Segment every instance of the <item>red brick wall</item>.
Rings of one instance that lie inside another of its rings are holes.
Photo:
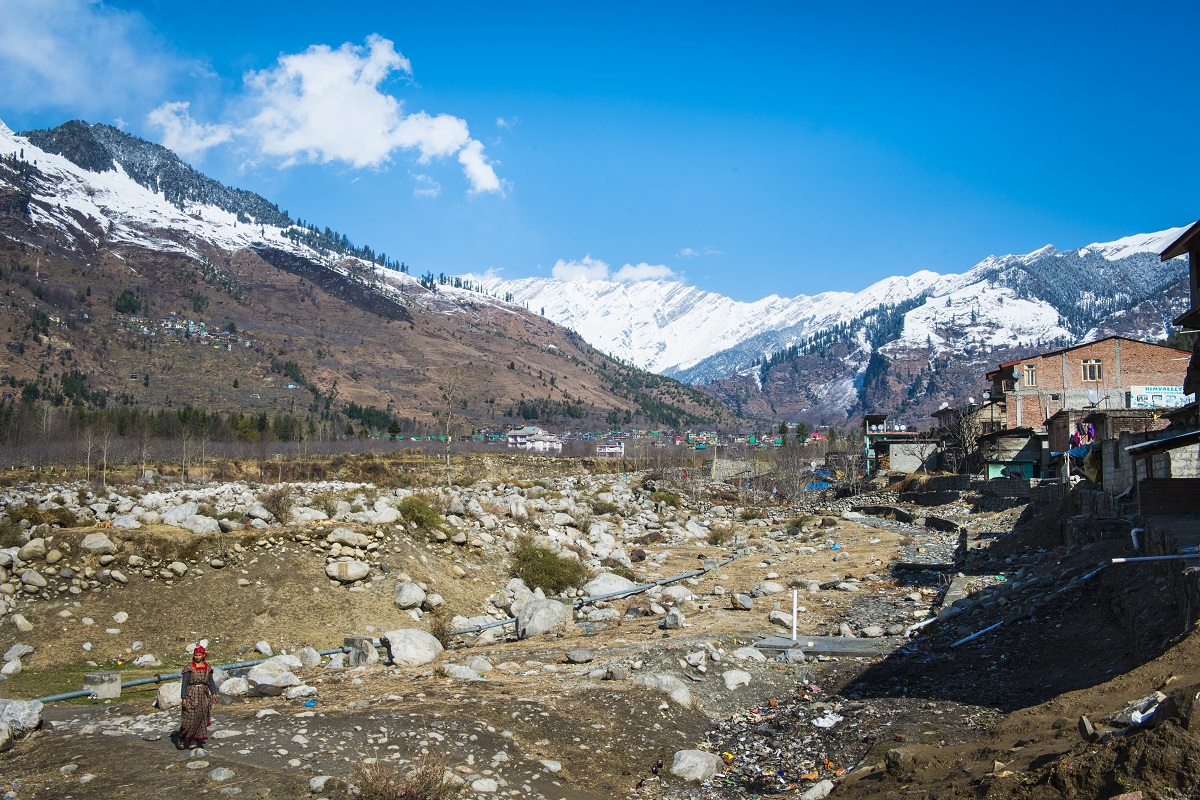
[[[1048,417],[1067,407],[1082,408],[1085,403],[1072,401],[1066,394],[1071,391],[1080,392],[1090,388],[1119,391],[1131,386],[1150,385],[1182,386],[1188,363],[1188,353],[1174,349],[1148,343],[1122,339],[1110,338],[1055,353],[1032,357],[1014,366],[1020,374],[1014,391],[1006,396],[1007,427],[1041,428]],[[1101,363],[1101,380],[1084,382],[1081,362],[1097,358]],[[1025,387],[1025,365],[1033,364],[1037,371],[1037,387]],[[1057,401],[1049,396],[1054,393],[1061,395]]]

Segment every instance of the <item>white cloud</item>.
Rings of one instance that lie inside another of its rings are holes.
[[[88,0],[2,0],[3,23],[0,27],[0,80],[4,87],[4,106],[18,110],[63,109],[75,116],[101,117],[148,107],[164,94],[169,84],[190,69],[185,61],[170,53],[140,15]]]
[[[699,249],[695,249],[688,247],[683,248],[677,255],[677,257],[687,258],[691,258],[703,256],[710,256],[723,255],[724,252],[711,246],[706,246]]]
[[[458,152],[458,159],[472,185],[472,193],[487,192],[499,192],[503,194],[502,186],[491,165],[483,155],[483,146],[478,140],[471,140]]]
[[[613,280],[625,282],[637,282],[651,280],[665,280],[677,277],[676,272],[666,265],[653,265],[642,262],[636,265],[626,264],[613,275]]]
[[[188,102],[163,103],[147,115],[147,121],[161,131],[161,144],[185,158],[200,157],[208,149],[231,140],[233,132],[229,126],[225,125],[197,123],[190,115]]]
[[[508,130],[515,128],[519,123],[519,118],[515,116],[507,119],[502,116],[498,116],[495,123],[497,128]]]
[[[273,67],[245,75],[245,83],[255,112],[246,127],[262,154],[283,158],[285,164],[343,162],[359,168],[384,166],[397,149],[416,150],[420,164],[456,155],[474,192],[503,192],[502,184],[484,155],[482,144],[471,137],[466,121],[448,114],[432,115],[424,111],[405,115],[402,102],[380,88],[394,74],[411,75],[411,63],[385,38],[371,34],[363,48],[346,43],[336,49],[316,44],[301,53],[281,56]]]
[[[414,195],[422,197],[438,197],[441,193],[442,187],[438,182],[429,176],[424,174],[414,174],[413,177],[417,185],[414,189]]]
[[[552,276],[556,279],[572,281],[577,280],[604,280],[608,278],[609,270],[609,265],[603,261],[595,259],[588,255],[581,260],[566,261],[559,259],[552,268]]]

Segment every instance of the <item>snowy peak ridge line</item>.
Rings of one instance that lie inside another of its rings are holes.
[[[14,189],[30,194],[29,212],[35,225],[54,228],[99,245],[100,239],[84,221],[94,220],[103,231],[104,246],[118,255],[124,247],[142,247],[204,260],[199,244],[206,244],[228,252],[268,248],[286,251],[343,274],[374,275],[374,289],[399,301],[405,298],[431,303],[448,312],[457,311],[460,291],[447,288],[436,296],[425,291],[414,277],[355,255],[354,247],[331,232],[319,234],[296,224],[274,204],[251,192],[222,186],[182,162],[169,150],[127,135],[114,128],[77,122],[65,124],[51,131],[33,132],[67,154],[45,151],[32,140],[0,124],[0,155],[32,165],[31,177]],[[499,301],[470,293],[472,302],[503,306]]]
[[[1105,316],[1164,290],[1178,279],[1179,264],[1161,265],[1156,255],[1187,228],[1179,227],[1061,252],[1050,244],[1024,255],[990,256],[963,273],[942,275],[928,270],[881,280],[858,292],[837,292],[783,298],[773,295],[749,304],[667,279],[632,283],[607,280],[535,278],[508,280],[493,277],[465,276],[500,297],[511,293],[514,301],[576,331],[593,345],[645,369],[700,383],[748,369],[756,360],[838,326],[857,323],[873,313],[925,297],[924,303],[909,311],[895,341],[949,349],[969,340],[976,346],[1027,345],[1080,336]]]

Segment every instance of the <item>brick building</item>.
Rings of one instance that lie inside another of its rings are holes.
[[[1063,410],[1078,409],[1116,410],[1138,405],[1159,404],[1171,405],[1179,402],[1190,355],[1187,351],[1118,336],[1111,337],[1002,364],[987,376],[992,384],[990,400],[1004,403],[1006,429],[1028,428],[1044,431],[1048,419]]]

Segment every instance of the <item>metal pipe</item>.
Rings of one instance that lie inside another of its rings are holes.
[[[960,645],[973,640],[1005,624],[1004,620],[1003,620],[955,642],[950,646],[954,648]]]
[[[1132,546],[1135,551],[1139,550],[1140,548],[1139,534],[1144,532],[1144,528],[1134,527],[1131,531],[1131,536]]]
[[[176,672],[165,674],[159,674],[149,677],[126,681],[121,683],[122,689],[181,678],[182,672]],[[91,696],[91,690],[85,689],[35,699],[39,702],[50,702]],[[271,657],[265,657],[261,659],[220,665],[215,665],[217,669],[228,670],[261,664]],[[330,655],[341,652],[349,652],[344,646],[317,652],[321,655]]]
[[[1151,556],[1124,558],[1114,558],[1110,560],[1112,564],[1139,562],[1162,561],[1169,561],[1195,559],[1200,559],[1200,554],[1179,554],[1175,555]]]

